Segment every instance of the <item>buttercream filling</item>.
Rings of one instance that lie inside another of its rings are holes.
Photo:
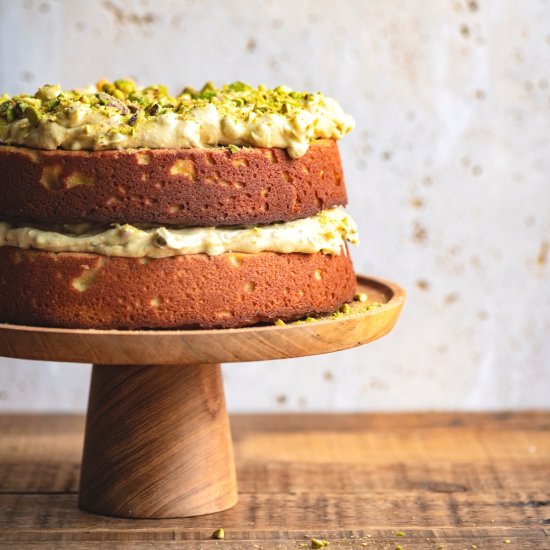
[[[16,226],[6,222],[0,222],[0,246],[10,246],[26,249],[35,249],[52,252],[69,252],[92,253],[108,256],[161,258],[191,254],[204,254],[214,256],[229,252],[248,253],[270,252],[311,254],[318,253],[337,255],[346,250],[345,242],[358,243],[356,222],[340,207],[322,211],[311,217],[292,221],[259,226],[201,227],[173,227],[146,225],[117,224],[107,228],[88,224],[64,226],[64,230],[50,230],[27,226]]]

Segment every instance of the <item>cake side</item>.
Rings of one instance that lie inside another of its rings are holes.
[[[347,199],[338,147],[335,140],[318,140],[312,143],[305,155],[292,160],[283,149],[243,148],[232,154],[228,148],[190,149],[154,149],[94,151],[50,151],[0,145],[0,219],[66,223],[85,221],[111,223],[153,223],[204,226],[269,223],[308,217],[323,209],[346,204]]]
[[[246,326],[261,322],[273,322],[278,319],[293,320],[306,316],[334,311],[343,303],[353,299],[356,282],[351,260],[345,248],[339,255],[264,252],[255,254],[227,253],[216,256],[197,254],[157,259],[109,257],[86,253],[55,253],[5,246],[0,248],[0,319],[11,323],[79,328],[133,329],[146,328],[222,328]]]

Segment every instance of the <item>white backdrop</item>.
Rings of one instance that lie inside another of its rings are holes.
[[[0,0],[0,91],[31,91],[44,82],[58,82],[67,88],[93,82],[100,77],[133,77],[143,83],[163,81],[176,92],[184,85],[200,86],[209,79],[218,84],[235,80],[276,85],[283,82],[297,89],[319,90],[338,99],[356,119],[357,128],[340,143],[352,213],[359,224],[362,243],[353,253],[357,271],[391,278],[405,286],[409,294],[404,313],[393,334],[368,346],[337,354],[302,359],[225,366],[226,394],[231,411],[332,410],[479,409],[550,407],[550,292],[548,260],[550,237],[550,2],[533,0],[379,0],[175,1]],[[85,405],[90,367],[0,359],[0,410],[82,410]]]

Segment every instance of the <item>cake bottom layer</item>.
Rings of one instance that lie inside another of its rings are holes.
[[[196,254],[157,259],[110,257],[87,253],[57,253],[0,246],[0,321],[19,324],[76,328],[129,329],[148,328],[218,328],[241,327],[261,322],[273,322],[278,319],[288,321],[311,315],[332,312],[344,303],[353,299],[356,283],[352,264],[347,252],[337,255],[263,252],[255,254],[227,253],[216,256]]]

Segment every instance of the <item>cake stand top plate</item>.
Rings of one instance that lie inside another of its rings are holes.
[[[326,315],[309,322],[292,323],[282,326],[268,325],[234,329],[199,330],[104,330],[55,328],[0,324],[0,356],[36,360],[122,365],[218,363],[256,361],[296,357],[326,353],[350,348],[370,342],[387,334],[396,322],[403,304],[405,293],[398,285],[382,279],[357,276],[358,292],[367,294],[368,302],[353,301],[351,311],[340,315]]]

